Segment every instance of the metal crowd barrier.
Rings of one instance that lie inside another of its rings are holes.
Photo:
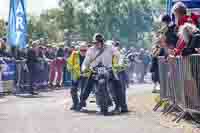
[[[175,64],[170,64],[170,63],[166,61],[165,57],[158,57],[159,70],[160,86],[160,99],[161,99],[159,103],[155,106],[153,110],[155,111],[161,106],[164,101],[168,101],[172,102],[173,107],[174,106],[175,100],[175,84],[176,74],[177,74],[175,69],[177,68],[173,65]],[[171,109],[171,105],[170,108],[165,111],[167,111]]]
[[[11,60],[10,59],[1,57],[0,60],[0,91],[1,95],[3,93],[11,93],[15,90],[13,90],[13,85],[15,81],[15,77],[16,71],[15,72],[16,66],[15,61]]]
[[[0,58],[0,94],[9,93],[16,93],[14,94],[24,93],[30,90],[30,75],[28,67],[26,63],[26,60],[13,60],[4,58]],[[42,90],[48,87],[48,84],[50,76],[50,66],[51,62],[50,60],[46,60],[41,58],[37,64],[35,64],[36,73],[36,77],[34,77],[34,84],[35,88]],[[71,80],[72,82],[71,74],[72,73],[68,72],[66,66],[63,69],[63,83],[65,87],[67,87],[71,86]]]
[[[184,88],[182,91],[182,98],[181,102],[178,103],[184,107],[184,111],[181,114],[178,120],[178,121],[186,115],[188,114],[192,115],[192,113],[197,112],[195,113],[200,113],[200,55],[193,55],[184,59],[184,57],[182,60],[184,68],[183,75],[184,81],[184,85],[183,83]]]
[[[25,90],[27,90],[29,86],[29,71],[25,60],[17,60],[16,63],[16,81],[15,86],[16,90],[15,88],[15,93],[18,93],[25,92]]]
[[[172,103],[171,106],[168,107],[165,112],[169,113],[174,109],[179,109],[181,112],[174,121],[179,122],[186,114],[192,115],[193,112],[200,113],[200,55],[190,55],[192,56],[184,57],[177,57],[174,62],[166,62],[163,57],[159,57],[159,64],[160,84],[160,93],[161,101],[165,101],[166,100]],[[158,103],[154,109],[155,112],[159,107],[160,107],[161,103]]]
[[[30,76],[29,69],[27,65],[25,60],[23,61],[16,61],[16,86],[16,93],[23,93],[29,91],[30,87]],[[31,77],[34,79],[34,83],[33,85],[38,89],[44,89],[48,87],[49,75],[49,65],[47,61],[43,60],[39,60],[39,62],[34,66],[36,71],[36,73],[35,77]]]

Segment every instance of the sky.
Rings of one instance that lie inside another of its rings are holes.
[[[54,8],[58,7],[57,1],[59,0],[27,0],[27,12],[35,15],[39,15],[43,10],[47,9]],[[6,19],[8,18],[9,10],[9,0],[0,0],[0,18],[4,18]]]

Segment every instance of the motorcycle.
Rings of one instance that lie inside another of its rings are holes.
[[[110,79],[112,72],[112,68],[108,68],[104,66],[101,64],[99,64],[99,65],[94,68],[93,67],[93,72],[92,76],[95,81],[96,81],[96,85],[95,89],[96,97],[97,101],[96,99],[97,104],[100,108],[102,114],[104,115],[108,115],[108,108],[112,103],[109,93],[108,88],[109,79]]]

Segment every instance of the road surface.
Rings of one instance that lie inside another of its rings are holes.
[[[161,124],[157,113],[150,112],[142,113],[142,110],[138,108],[137,109],[138,105],[131,109],[130,113],[126,115],[103,117],[105,116],[99,116],[95,114],[96,106],[92,103],[90,103],[87,109],[91,111],[87,113],[79,113],[68,110],[70,106],[71,100],[69,96],[69,92],[66,90],[59,90],[57,91],[41,93],[39,97],[32,98],[26,97],[22,97],[8,96],[0,99],[0,133],[183,133],[183,129],[179,128],[170,128]],[[144,94],[150,93],[151,85],[136,85],[131,88],[129,92],[129,97],[133,97],[137,95],[138,98]],[[142,104],[138,106],[143,106]],[[135,100],[137,101],[137,97]]]

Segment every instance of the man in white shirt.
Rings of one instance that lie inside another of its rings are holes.
[[[103,65],[107,67],[112,67],[112,62],[113,56],[119,57],[120,53],[118,50],[111,45],[105,45],[104,40],[104,39],[103,35],[99,34],[95,34],[93,39],[94,41],[94,46],[93,46],[87,50],[86,56],[82,65],[82,69],[83,73],[86,69],[90,68],[91,69],[95,67],[101,63]],[[95,82],[95,80],[91,78],[89,78],[88,82],[85,89],[83,93],[80,97],[80,105],[79,109],[81,110],[81,109],[85,104],[86,101],[89,96],[89,95],[93,89]]]
[[[105,45],[103,41],[101,41],[100,34],[97,34],[97,39],[94,43],[96,44],[90,48],[87,52],[86,57],[82,65],[82,71],[85,71],[88,67],[91,68],[95,67],[96,66],[100,63],[101,63],[105,66],[108,67],[112,67],[112,62],[113,56],[119,57],[120,56],[120,52],[114,47],[111,45]],[[101,52],[101,53],[97,58],[96,56]],[[102,51],[103,49],[103,53]]]

